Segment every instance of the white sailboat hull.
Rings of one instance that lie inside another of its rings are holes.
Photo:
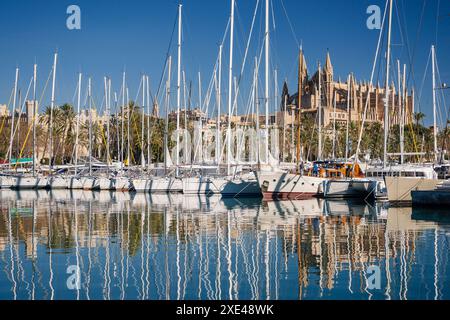
[[[221,194],[223,188],[226,183],[226,179],[222,178],[202,177],[195,177],[191,178],[187,178],[183,179],[182,184],[182,189],[184,194],[190,195],[203,194],[207,195],[216,194]]]
[[[129,191],[131,188],[131,184],[129,179],[120,177],[119,178],[115,178],[111,179],[113,183],[115,191]]]
[[[364,199],[368,197],[374,197],[374,194],[377,184],[375,180],[363,179],[354,179],[350,180],[329,180],[324,182],[324,198],[359,198]]]
[[[251,180],[237,179],[235,180],[229,180],[222,186],[221,191],[222,196],[227,197],[258,197],[262,195],[260,186],[257,180]]]
[[[93,191],[94,190],[100,190],[100,187],[99,180],[93,177],[81,177],[80,180],[83,187],[83,190]]]
[[[81,190],[83,189],[83,185],[81,180],[80,179],[80,178],[73,177],[69,179],[68,180],[68,189],[73,190]]]
[[[0,177],[0,188],[3,189],[9,189],[13,186],[14,182],[13,178],[12,177],[2,176],[4,177]]]
[[[302,199],[306,199],[323,194],[323,182],[327,179],[316,177],[305,176],[285,173],[264,173],[262,172],[257,174],[258,182],[260,186],[264,199],[269,200],[290,199],[294,199],[298,200]]]
[[[66,179],[61,177],[49,177],[51,178],[47,178],[47,183],[46,187],[53,190],[58,189],[67,189],[68,184]]]
[[[108,191],[115,190],[115,188],[114,184],[113,179],[107,178],[98,178],[99,189],[102,190]]]
[[[133,188],[137,192],[162,193],[181,192],[183,191],[183,185],[181,179],[171,178],[155,178],[153,179],[136,179],[132,181]]]

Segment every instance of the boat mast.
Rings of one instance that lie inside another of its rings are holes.
[[[257,161],[258,167],[260,166],[261,162],[260,155],[261,157],[261,153],[260,132],[260,125],[259,110],[258,83],[258,74],[259,70],[258,59],[259,58],[255,57],[255,61],[254,82],[254,101],[256,112],[256,132],[257,154]]]
[[[335,160],[336,152],[336,101],[337,97],[336,90],[334,90],[334,97],[333,120],[333,134],[332,153],[332,159]]]
[[[13,149],[14,129],[15,115],[17,99],[18,84],[19,74],[19,68],[16,68],[15,80],[14,89],[13,105],[12,114],[11,128],[10,137],[9,157],[9,169],[11,169],[12,157]]]
[[[347,163],[349,156],[349,127],[351,118],[350,111],[350,103],[352,91],[351,82],[351,75],[349,75],[347,81],[348,94],[347,97],[347,115],[346,134],[346,142],[345,157]]]
[[[230,22],[231,20],[230,29],[230,44],[229,67],[229,72],[228,95],[228,118],[227,141],[227,174],[230,175],[231,173],[231,132],[231,127],[232,105],[233,78],[233,56],[234,34],[234,18],[235,0],[231,0],[231,13]]]
[[[180,139],[179,135],[180,131],[180,115],[181,93],[181,48],[182,34],[181,36],[182,30],[182,4],[179,4],[178,21],[178,54],[177,77],[177,118],[176,151],[176,174],[178,177],[179,171],[179,154],[180,150],[179,145]]]
[[[142,74],[142,110],[141,129],[141,166],[143,171],[145,168],[145,164],[144,145],[144,137],[145,117],[145,105],[146,99],[145,101],[146,87],[146,76]]]
[[[108,144],[107,151],[108,171],[109,174],[110,166],[112,163],[111,153],[110,148],[110,142],[111,144],[110,137],[110,130],[111,110],[111,78],[109,78],[108,81],[108,106],[107,133],[107,139],[108,137],[107,144]]]
[[[297,145],[296,156],[297,164],[296,168],[299,173],[300,167],[300,161],[302,160],[301,147],[301,112],[302,102],[303,84],[302,73],[304,68],[303,61],[303,52],[301,47],[300,49],[299,55],[298,84],[298,101],[297,124]]]
[[[436,68],[436,60],[435,47],[433,44],[431,48],[432,60],[432,73],[433,95],[433,125],[434,147],[434,151],[435,163],[439,162],[438,161],[438,153],[439,153],[438,149],[437,136],[438,132],[437,123],[437,113],[436,92],[437,89],[436,84],[436,76],[435,72]]]
[[[53,166],[53,111],[55,104],[55,96],[56,76],[56,71],[58,54],[56,52],[54,56],[53,72],[52,77],[53,75],[52,84],[52,94],[51,98],[50,117],[50,174],[52,174]]]
[[[403,83],[402,97],[401,118],[400,123],[401,127],[400,138],[401,160],[402,165],[404,162],[404,154],[405,152],[404,137],[406,113],[406,107],[407,109],[406,102],[407,93],[406,82],[406,64],[404,64],[403,67],[403,76],[402,85]]]
[[[81,97],[81,93],[82,77],[82,73],[79,73],[78,78],[78,83],[77,104],[77,116],[75,144],[75,176],[77,176],[78,166],[78,154],[79,134],[80,117]]]
[[[318,121],[318,161],[322,160],[322,107],[321,94],[322,89],[321,85],[321,65],[319,61],[318,68],[318,79],[319,77],[318,84],[318,100],[317,98],[318,104],[318,114],[319,112]]]
[[[265,147],[265,157],[266,163],[269,163],[269,52],[270,44],[269,21],[269,8],[270,0],[266,0],[265,15],[265,36],[266,34],[265,41],[265,136],[266,140]]]
[[[147,160],[148,170],[150,173],[151,155],[151,140],[150,135],[151,137],[150,126],[151,111],[150,106],[150,87],[149,76],[146,76],[146,80],[147,98],[147,111],[148,115],[147,120]]]
[[[386,79],[385,90],[384,113],[384,144],[383,165],[385,169],[388,161],[388,154],[387,156],[388,146],[389,122],[389,95],[390,91],[389,84],[390,67],[391,47],[391,38],[392,20],[393,0],[389,0],[389,11],[388,34],[388,38],[386,62]]]
[[[88,98],[89,118],[89,176],[92,177],[92,95],[91,78],[89,78],[88,81]]]
[[[106,112],[107,126],[107,143],[106,148],[107,162],[107,166],[108,172],[109,174],[110,158],[110,135],[109,137],[110,131],[109,123],[110,113],[110,98],[108,84],[109,82],[107,77],[104,77],[104,81],[105,99]]]
[[[131,136],[131,118],[132,114],[131,110],[131,106],[129,98],[129,90],[127,86],[126,88],[126,93],[127,113],[128,117],[127,122],[127,167],[130,167],[131,165],[131,140],[130,142]]]
[[[125,93],[126,77],[126,73],[124,70],[123,74],[122,83],[122,107],[121,114],[122,112],[121,121],[121,145],[120,156],[121,168],[123,172],[124,166],[124,139],[125,113]]]
[[[37,65],[35,62],[33,70],[33,109],[32,113],[33,117],[32,119],[33,123],[33,177],[36,177],[36,119],[37,107],[36,94],[37,74]]]
[[[216,145],[216,162],[219,170],[221,162],[221,107],[221,93],[222,71],[222,58],[223,46],[222,43],[219,47],[219,60],[218,81],[218,90],[217,107],[218,111],[217,112]]]
[[[166,107],[165,105],[166,113],[165,127],[164,134],[164,162],[165,174],[167,177],[168,161],[168,141],[169,119],[169,112],[170,94],[171,72],[172,62],[172,58],[173,57],[169,56],[168,61],[168,78],[166,84],[166,97],[165,101]]]

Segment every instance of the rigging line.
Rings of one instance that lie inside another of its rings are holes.
[[[440,6],[441,2],[442,1],[438,0],[436,16],[436,28],[435,41],[435,45],[438,46],[438,39],[439,23],[439,18]]]
[[[167,67],[168,59],[170,55],[170,50],[172,46],[174,36],[176,28],[178,21],[178,10],[175,16],[175,19],[171,35],[168,47],[166,53],[166,57],[164,66],[159,83],[158,88],[156,95],[157,96],[159,96],[164,78],[165,71]]]
[[[33,80],[33,77],[31,77],[29,85],[27,90],[26,93],[24,101],[22,105],[22,107],[20,107],[20,112],[18,117],[17,124],[14,131],[11,139],[15,140],[14,139],[14,138],[19,128],[20,124],[21,116],[21,112],[22,114],[25,105],[28,98],[29,91],[30,91]],[[5,158],[8,158],[11,152],[12,155],[12,145],[11,148],[9,148]],[[13,110],[13,112],[16,112],[16,110]],[[17,167],[17,162],[16,165]]]
[[[403,15],[405,23],[406,35],[407,41],[406,43],[409,61],[409,70],[407,82],[408,83],[410,82],[410,78],[412,78],[413,83],[413,87],[416,87],[415,79],[414,66],[413,66],[415,58],[417,51],[417,46],[419,42],[419,38],[421,33],[425,11],[427,0],[425,0],[423,3],[421,15],[419,24],[416,35],[416,39],[414,45],[412,55],[411,54],[409,46],[409,42],[407,30],[406,18],[405,14],[405,10],[403,10]]]
[[[424,87],[427,74],[431,58],[431,49],[429,54],[424,74],[421,85],[420,90],[418,93],[418,110],[420,113],[421,109],[421,103]]]
[[[444,110],[446,111],[445,107],[446,105],[445,96],[443,90],[439,90],[440,92],[441,97],[442,101],[441,100],[440,102],[438,98],[438,103],[441,102],[443,105]],[[439,81],[440,86],[442,86],[442,81],[439,66],[437,62],[436,64],[436,68],[437,74]],[[441,118],[441,124],[443,124],[443,117],[441,107],[442,109],[442,105],[438,106],[440,107],[439,110]],[[446,119],[448,119],[448,113],[444,116],[446,116]]]
[[[280,0],[284,13],[285,14],[290,28],[295,41],[296,41],[297,45],[298,48],[302,47],[301,46],[299,41],[297,37],[296,36],[292,23],[288,15],[287,11],[285,7],[284,2],[283,0]]]
[[[245,68],[248,55],[248,52],[251,40],[253,35],[253,31],[257,13],[258,8],[259,4],[259,0],[258,0],[255,9],[252,21],[252,23],[247,42],[245,53],[240,72],[237,84],[237,90],[236,90],[233,103],[232,114],[236,111],[237,105],[237,99],[239,95],[240,91],[240,86],[242,78]],[[262,51],[261,49],[261,53],[262,55]]]
[[[370,85],[373,83],[373,79],[375,71],[377,58],[379,54],[381,41],[383,33],[383,29],[386,21],[386,17],[389,4],[389,0],[386,0],[385,10],[381,27],[376,51],[375,55],[371,74]],[[369,106],[370,99],[367,98],[362,121],[361,126],[355,157],[355,163],[357,162],[358,156],[360,150],[362,137],[364,130],[364,125],[366,120],[367,110]],[[369,98],[370,91],[370,87],[367,91],[368,92],[368,96]]]

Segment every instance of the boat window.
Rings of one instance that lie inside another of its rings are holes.
[[[416,176],[419,177],[425,177],[425,173],[423,172],[416,172]]]

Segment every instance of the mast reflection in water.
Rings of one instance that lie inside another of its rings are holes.
[[[237,200],[216,198],[112,193],[92,193],[68,191],[54,191],[24,192],[0,191],[0,300],[17,299],[149,299],[153,300],[178,299],[393,299],[450,299],[448,258],[450,221],[445,221],[446,213],[420,212],[407,208],[388,208],[384,205],[318,200],[275,202],[265,203],[258,199]],[[380,288],[370,289],[366,283],[373,273],[367,271],[372,265],[380,269]]]

